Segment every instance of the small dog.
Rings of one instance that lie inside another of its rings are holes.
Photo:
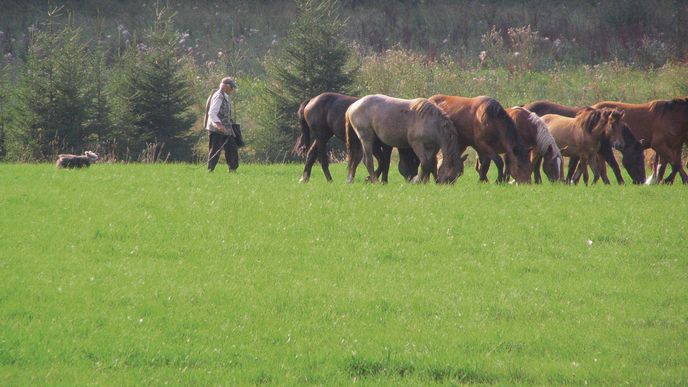
[[[95,153],[90,151],[86,151],[83,155],[63,154],[58,154],[58,159],[56,163],[56,167],[61,168],[77,168],[88,167],[98,159],[98,155]]]

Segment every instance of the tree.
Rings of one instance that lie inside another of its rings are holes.
[[[354,73],[357,69],[347,65],[352,50],[340,37],[346,22],[337,15],[338,4],[336,0],[297,0],[298,16],[291,26],[286,38],[281,44],[274,55],[269,55],[266,61],[266,70],[268,81],[267,92],[263,94],[262,107],[258,121],[263,131],[256,136],[257,152],[264,159],[273,161],[279,157],[285,157],[298,133],[296,115],[300,103],[323,92],[339,92],[346,93],[353,82]]]
[[[8,154],[14,159],[37,160],[51,158],[57,153],[80,151],[86,136],[85,130],[86,112],[89,102],[86,96],[87,82],[87,69],[82,64],[87,61],[88,55],[85,44],[81,42],[81,31],[69,22],[62,28],[56,20],[61,16],[53,11],[42,29],[34,30],[26,62],[19,82],[12,96],[12,102],[8,108],[7,118],[6,141]]]
[[[183,68],[184,64],[191,59],[186,54],[177,52],[181,35],[173,29],[173,14],[169,15],[167,8],[157,11],[154,25],[147,33],[144,42],[132,45],[127,50],[114,77],[112,88],[114,94],[111,108],[117,129],[118,141],[126,141],[133,152],[149,152],[148,159],[154,161],[168,154],[171,160],[190,160],[192,156],[189,130],[196,119],[191,109],[193,101],[189,83]]]

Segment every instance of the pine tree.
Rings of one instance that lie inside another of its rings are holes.
[[[191,109],[193,101],[189,82],[182,67],[190,58],[185,54],[178,53],[178,43],[181,35],[173,29],[173,14],[168,17],[169,11],[165,7],[158,12],[154,25],[146,35],[145,41],[132,46],[128,50],[122,60],[122,65],[114,81],[113,90],[117,95],[111,106],[119,129],[120,141],[127,140],[132,151],[137,152],[148,150],[153,160],[169,155],[171,160],[190,160],[192,156],[190,134],[189,130],[196,119]]]
[[[299,132],[295,115],[300,103],[323,92],[339,92],[346,93],[352,82],[356,68],[347,68],[347,63],[350,56],[350,48],[340,37],[345,22],[337,15],[338,4],[336,0],[297,0],[298,16],[290,28],[286,40],[281,44],[276,53],[267,60],[266,67],[269,84],[263,103],[263,108],[259,120],[264,132],[259,135],[256,141],[264,158],[274,160],[287,152]]]
[[[33,160],[52,159],[56,153],[75,152],[82,150],[85,128],[86,112],[89,102],[85,95],[88,80],[87,70],[83,65],[88,56],[85,44],[81,42],[81,31],[69,22],[62,28],[56,20],[60,15],[51,15],[43,28],[34,32],[21,79],[12,97],[8,112],[6,136],[7,150],[13,159]]]

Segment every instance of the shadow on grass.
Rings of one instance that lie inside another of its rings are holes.
[[[455,366],[431,366],[427,368],[417,369],[413,364],[393,361],[377,361],[354,356],[348,362],[346,366],[348,374],[354,378],[372,378],[387,377],[391,378],[400,377],[413,377],[437,383],[449,382],[468,383],[496,383],[496,377],[480,370],[467,367]]]

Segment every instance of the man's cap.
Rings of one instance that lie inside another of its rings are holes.
[[[227,85],[231,86],[234,89],[238,88],[235,80],[233,77],[226,77],[222,79],[221,83]]]

